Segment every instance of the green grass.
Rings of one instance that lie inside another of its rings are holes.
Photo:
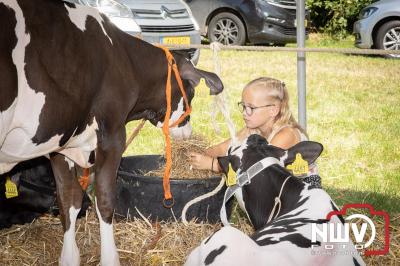
[[[331,194],[338,204],[363,202],[372,204],[377,209],[389,211],[392,215],[400,213],[400,78],[400,60],[391,60],[375,57],[322,53],[308,53],[306,58],[307,66],[307,130],[311,139],[324,144],[324,152],[318,160],[318,164],[324,187]],[[240,114],[235,105],[240,100],[241,90],[246,83],[255,78],[262,76],[268,76],[284,80],[291,96],[291,107],[297,118],[296,54],[287,52],[270,52],[224,51],[219,54],[222,70],[221,77],[228,95],[232,116],[238,128],[243,126]],[[222,117],[216,117],[222,132],[215,132],[210,115],[212,97],[208,95],[209,89],[202,82],[197,88],[193,106],[192,123],[195,133],[203,135],[213,143],[217,143],[227,138],[229,134]],[[161,131],[148,123],[124,155],[145,154],[159,154],[164,152],[164,140]],[[315,34],[307,42],[307,46],[352,47],[351,37],[343,42],[331,41]],[[198,67],[205,70],[214,70],[211,50],[202,50]],[[128,135],[137,122],[131,122],[127,127]]]

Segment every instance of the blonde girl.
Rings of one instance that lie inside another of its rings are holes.
[[[237,135],[238,140],[242,141],[251,134],[258,134],[266,138],[272,145],[287,149],[300,142],[308,139],[307,134],[295,120],[289,108],[289,96],[284,82],[276,79],[266,77],[262,77],[249,82],[244,88],[242,94],[242,98],[238,105],[242,113],[245,126]],[[229,139],[221,143],[211,147],[206,150],[205,154],[192,152],[190,155],[191,166],[196,169],[210,169],[215,172],[220,172],[219,166],[216,162],[216,157],[225,156],[232,140]],[[316,174],[316,167],[311,169],[315,172],[308,175]]]

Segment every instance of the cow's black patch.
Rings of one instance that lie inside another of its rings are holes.
[[[360,266],[359,262],[356,260],[357,259],[353,257],[353,262],[355,266]]]
[[[72,136],[81,134],[93,121],[93,117],[97,117],[92,108],[103,108],[103,116],[113,116],[115,121],[117,116],[123,123],[124,115],[121,110],[125,104],[115,96],[117,91],[112,86],[122,87],[120,82],[109,78],[119,71],[107,68],[113,65],[112,59],[111,43],[108,37],[112,38],[112,31],[106,22],[102,24],[109,36],[105,35],[101,26],[95,18],[88,15],[85,24],[85,31],[80,30],[70,19],[67,7],[75,7],[75,5],[59,1],[46,0],[39,3],[32,1],[20,1],[19,3],[25,17],[26,31],[30,36],[30,41],[25,50],[25,70],[28,84],[36,92],[45,94],[45,102],[39,117],[39,126],[35,135],[32,139],[33,143],[38,144],[46,142],[56,135],[62,136],[58,146],[64,146]],[[100,102],[102,98],[117,101],[107,109]],[[105,90],[107,86],[107,95],[99,96],[100,92]],[[129,95],[119,95],[127,98],[126,103],[130,100]],[[122,50],[115,47],[117,52]],[[47,12],[40,12],[45,8]],[[97,105],[92,104],[96,100]]]
[[[17,37],[15,33],[15,28],[17,22],[15,16],[15,12],[7,6],[0,2],[0,30],[1,34],[0,43],[0,89],[1,93],[0,102],[0,112],[7,110],[11,105],[14,101],[17,96],[18,92],[18,81],[17,70],[12,58],[12,50],[16,47],[17,41]]]
[[[206,266],[207,265],[208,265],[214,262],[215,258],[219,255],[223,253],[222,252],[228,247],[226,245],[222,245],[221,247],[210,252],[207,256],[204,262]]]
[[[256,240],[263,237],[267,235],[271,235],[279,233],[293,233],[297,232],[296,228],[306,225],[311,225],[311,223],[322,224],[322,223],[326,223],[328,221],[325,219],[319,219],[315,220],[306,218],[295,218],[291,219],[287,219],[276,221],[274,221],[272,225],[271,225],[266,228],[258,230],[255,234],[251,237],[257,244],[262,245],[260,240]]]
[[[87,161],[91,164],[94,164],[95,162],[95,151],[91,151],[90,155],[89,156],[89,161]]]
[[[76,8],[76,5],[75,4],[70,2],[64,2],[66,1],[62,2],[67,6],[71,8]]]
[[[339,210],[332,201],[330,201],[332,208],[334,211],[339,211]],[[342,224],[346,223],[345,222],[345,221],[342,215],[335,215],[338,217]]]
[[[279,243],[283,241],[288,241],[293,244],[301,248],[310,248],[312,244],[313,245],[318,245],[322,244],[318,241],[315,243],[310,242],[312,240],[305,237],[299,233],[295,233],[293,234],[289,234],[276,240],[273,239],[273,237],[267,237],[261,240],[256,241],[257,244],[261,246],[265,246]]]

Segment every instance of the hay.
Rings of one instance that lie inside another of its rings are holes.
[[[178,179],[204,179],[213,176],[218,176],[220,175],[209,170],[204,170],[190,169],[189,156],[190,152],[205,153],[206,148],[210,145],[208,141],[203,137],[199,135],[193,135],[190,139],[186,140],[176,141],[176,140],[172,142],[172,163],[171,178]],[[144,173],[145,176],[156,176],[163,177],[165,168],[164,166],[159,169]]]
[[[114,227],[116,241],[122,265],[142,265],[146,266],[165,265],[182,265],[192,249],[199,245],[201,241],[220,228],[220,225],[190,222],[186,227],[182,223],[170,222],[150,223],[142,219],[135,219],[133,220],[122,220],[116,223]],[[0,265],[57,265],[62,246],[63,233],[59,218],[46,215],[36,220],[32,224],[18,225],[0,231]],[[99,225],[94,209],[89,209],[86,218],[78,219],[76,229],[77,233],[76,237],[81,256],[81,265],[98,265],[100,257],[100,244]],[[369,265],[398,265],[400,261],[400,227],[399,216],[391,218],[391,241],[390,254],[383,256],[376,256],[364,257],[365,262]],[[236,221],[236,227],[250,235],[253,231],[245,218],[241,216]],[[379,242],[384,240],[378,237]],[[378,223],[378,227],[384,225]]]

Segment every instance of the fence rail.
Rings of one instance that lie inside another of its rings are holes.
[[[391,54],[400,55],[400,50],[390,50],[368,49],[344,48],[307,48],[285,47],[276,47],[254,46],[225,46],[227,45],[219,45],[220,50],[227,50],[250,51],[257,51],[280,52],[310,52],[331,53],[335,53],[365,55],[386,55]],[[195,45],[167,45],[168,48],[175,48],[186,49],[193,48],[210,49],[210,45]]]

